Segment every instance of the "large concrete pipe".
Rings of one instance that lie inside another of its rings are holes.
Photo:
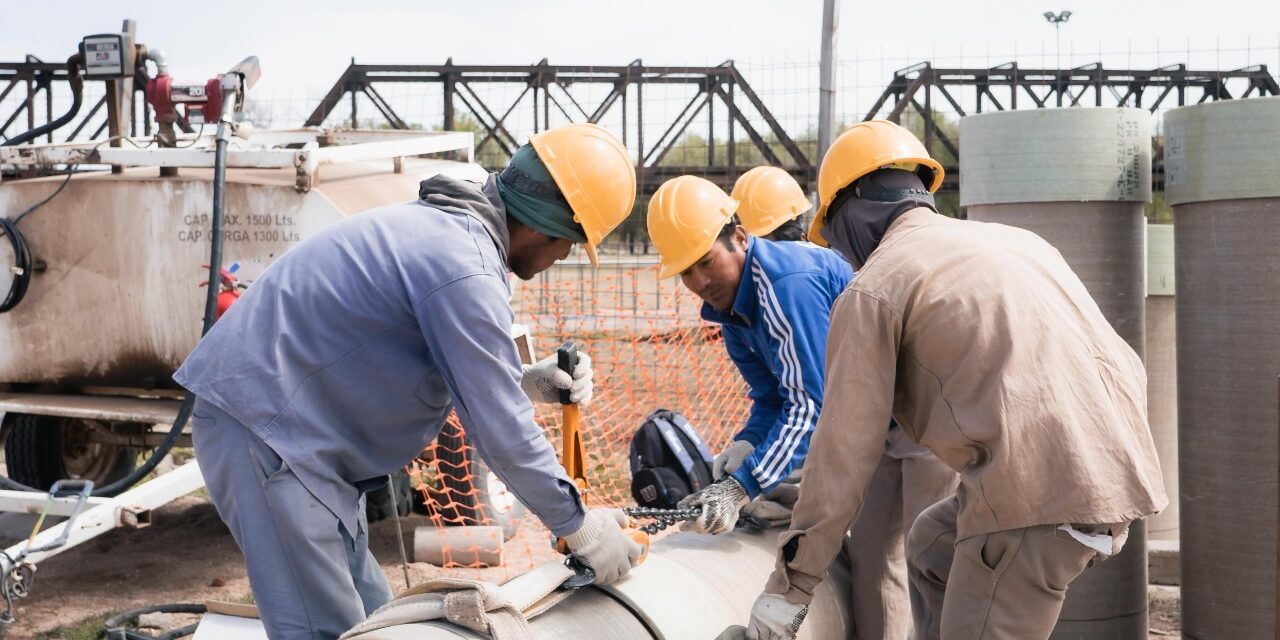
[[[971,219],[1008,224],[1032,230],[1056,247],[1075,271],[1115,329],[1140,356],[1144,351],[1144,204],[1150,200],[1150,115],[1142,109],[1072,109],[1027,110],[976,115],[961,119],[961,201]],[[1122,553],[1085,571],[1071,586],[1053,638],[1146,640],[1147,634],[1147,569],[1145,525],[1136,522]]]
[[[1280,369],[1280,152],[1280,97],[1228,101],[1175,109],[1165,114],[1166,200],[1174,206],[1176,230],[1177,350],[1181,512],[1182,623],[1185,638],[1246,640],[1276,637],[1278,412],[1276,384]]]
[[[1176,351],[1174,277],[1173,224],[1149,224],[1147,228],[1147,278],[1145,360],[1148,379],[1148,416],[1170,504],[1164,511],[1150,518],[1147,527],[1148,539],[1175,545],[1178,540],[1178,481]]]
[[[621,582],[606,588],[587,587],[530,621],[531,635],[540,640],[593,639],[610,638],[675,640],[687,638],[714,638],[731,624],[746,625],[751,607],[773,569],[778,529],[763,532],[738,531],[718,536],[675,533],[654,543],[648,560]],[[818,591],[798,638],[817,640],[847,637],[851,625],[847,597],[851,590],[845,562],[836,561]],[[359,635],[349,640],[427,640],[483,637],[445,621],[396,625]]]

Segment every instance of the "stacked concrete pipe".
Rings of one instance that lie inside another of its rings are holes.
[[[1280,370],[1280,97],[1219,102],[1170,110],[1164,118],[1166,199],[1174,207],[1176,228],[1177,352],[1180,442],[1182,619],[1184,638],[1245,640],[1277,637],[1277,494],[1278,440],[1277,378]]]
[[[1147,533],[1154,554],[1158,545],[1168,550],[1176,550],[1178,541],[1178,481],[1176,351],[1176,307],[1173,246],[1174,236],[1172,224],[1149,224],[1147,228],[1147,275],[1145,363],[1148,377],[1148,416],[1170,502],[1167,509],[1149,519]],[[1158,581],[1154,572],[1151,580]]]
[[[1144,291],[1144,204],[1150,201],[1151,117],[1145,110],[1124,108],[1074,108],[1001,112],[964,117],[960,122],[962,167],[960,200],[970,219],[1008,224],[1033,231],[1055,246],[1080,278],[1114,328],[1140,356],[1145,352]],[[1140,522],[1132,526],[1129,540],[1120,554],[1089,569],[1071,585],[1053,639],[1143,640],[1147,638],[1147,564],[1145,524]]]

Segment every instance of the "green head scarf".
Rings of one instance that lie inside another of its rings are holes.
[[[570,239],[576,243],[586,242],[585,233],[581,226],[573,220],[574,214],[547,169],[530,144],[525,144],[518,149],[507,166],[498,175],[497,184],[500,196],[508,212],[522,223],[540,233],[553,237]]]

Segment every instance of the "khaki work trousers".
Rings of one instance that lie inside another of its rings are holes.
[[[843,555],[850,567],[852,590],[851,594],[853,629],[849,637],[861,640],[906,640],[911,637],[913,615],[906,560],[905,538],[917,516],[934,504],[954,494],[959,480],[956,473],[927,451],[911,443],[895,428],[891,433],[890,444],[868,487],[858,516],[845,539]]]
[[[927,509],[916,522],[908,536],[907,549],[917,637],[923,640],[1034,640],[1048,638],[1056,624],[1069,586],[1099,554],[1051,524],[996,532],[956,540],[956,524],[960,501],[954,496]],[[1091,533],[1122,532],[1127,525],[1074,525],[1079,530]]]

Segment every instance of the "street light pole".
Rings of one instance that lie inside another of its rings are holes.
[[[1061,71],[1060,52],[1060,29],[1061,23],[1057,22],[1054,23],[1055,29],[1055,66],[1058,71]]]
[[[1057,106],[1061,107],[1063,103],[1062,70],[1060,58],[1060,27],[1071,17],[1072,12],[1068,10],[1063,10],[1056,14],[1051,11],[1047,11],[1043,15],[1047,22],[1053,25],[1055,29],[1055,65],[1056,69],[1055,78],[1055,87],[1057,95]]]

